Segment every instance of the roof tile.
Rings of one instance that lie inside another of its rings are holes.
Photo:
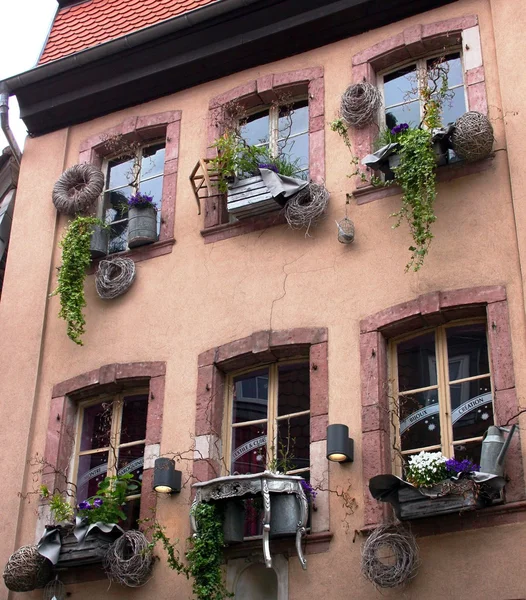
[[[177,16],[219,0],[89,0],[80,4],[61,9],[57,14],[39,64],[44,64],[125,35],[137,30]]]

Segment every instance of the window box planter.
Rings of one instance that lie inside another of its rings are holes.
[[[138,207],[131,207],[129,210],[128,235],[128,244],[129,248],[133,248],[148,244],[154,243],[158,240],[157,229],[157,214],[155,208],[151,207],[140,208]]]
[[[108,254],[109,240],[109,229],[102,227],[98,225],[93,225],[93,231],[92,236],[90,244],[90,253],[92,259],[100,258]]]
[[[55,568],[69,568],[101,563],[105,556],[109,547],[116,539],[122,535],[122,532],[115,529],[109,533],[103,532],[96,528],[90,531],[83,541],[79,542],[75,536],[72,529],[62,528],[60,533],[61,541],[61,545],[59,557]]]
[[[265,184],[261,175],[248,178],[237,180],[228,185],[227,200],[227,211],[238,219],[243,219],[278,210],[282,207],[273,197],[269,189]]]

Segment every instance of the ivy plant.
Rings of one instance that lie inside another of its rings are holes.
[[[60,295],[60,306],[59,317],[65,320],[67,324],[67,336],[78,345],[84,345],[81,338],[85,331],[85,320],[82,309],[86,306],[84,291],[84,282],[91,259],[90,252],[90,242],[94,225],[105,226],[99,219],[92,217],[79,216],[69,223],[64,236],[59,244],[62,250],[62,263],[59,269],[58,278],[58,285],[52,295]]]

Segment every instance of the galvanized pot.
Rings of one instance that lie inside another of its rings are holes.
[[[102,227],[98,225],[94,225],[90,245],[90,254],[93,259],[102,257],[108,255],[109,239],[109,229]]]
[[[300,504],[295,494],[271,494],[271,518],[270,537],[286,536],[295,534],[300,520]]]
[[[140,208],[134,207],[129,209],[128,238],[128,245],[130,249],[139,246],[156,242],[158,238],[157,233],[157,225],[156,210],[152,207]]]
[[[235,543],[242,542],[244,538],[245,514],[245,508],[242,500],[232,499],[233,500],[228,500],[224,503],[223,522],[224,543]]]

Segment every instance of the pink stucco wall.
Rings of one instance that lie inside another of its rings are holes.
[[[0,512],[0,565],[17,546],[35,542],[36,503],[22,500],[17,495],[34,487],[28,459],[44,451],[53,385],[106,364],[146,361],[166,361],[166,384],[161,452],[179,452],[192,447],[195,421],[198,354],[259,331],[318,327],[328,329],[329,381],[329,423],[347,423],[357,446],[353,465],[328,464],[331,490],[350,489],[358,505],[353,514],[346,516],[340,497],[330,494],[330,531],[334,534],[328,552],[308,555],[309,569],[304,573],[294,556],[289,563],[289,594],[290,600],[330,593],[334,599],[352,597],[422,599],[525,598],[526,586],[520,574],[526,559],[526,512],[517,511],[498,525],[421,538],[422,565],[418,577],[407,588],[382,595],[360,577],[360,536],[353,543],[353,534],[364,524],[361,443],[360,321],[384,309],[432,292],[483,286],[505,286],[507,295],[518,400],[526,396],[526,373],[520,368],[526,356],[523,271],[526,259],[526,210],[523,200],[526,78],[517,69],[517,59],[525,51],[526,7],[503,0],[463,0],[425,14],[297,56],[263,66],[26,142],[0,313],[0,400],[2,502]],[[489,111],[495,130],[495,157],[484,172],[439,183],[434,240],[422,271],[404,273],[410,239],[405,226],[392,231],[389,215],[397,210],[400,196],[394,195],[348,209],[356,228],[356,241],[349,247],[338,243],[335,221],[344,217],[346,193],[352,191],[347,152],[336,134],[325,128],[326,186],[332,192],[328,217],[309,236],[282,225],[205,245],[200,231],[203,227],[187,177],[198,158],[206,155],[209,100],[241,84],[270,74],[323,66],[325,85],[325,120],[336,117],[340,95],[351,79],[351,56],[413,25],[474,14],[479,18]],[[86,279],[87,325],[84,348],[76,347],[65,335],[65,323],[57,318],[59,300],[47,296],[55,287],[60,255],[57,244],[67,220],[57,216],[50,199],[53,184],[64,169],[78,161],[80,142],[131,117],[182,110],[173,252],[137,263],[137,281],[128,294],[112,302],[102,302],[95,293],[92,274]],[[98,597],[161,598],[190,597],[189,584],[160,563],[147,589],[123,591],[102,581],[68,587],[79,600]],[[187,537],[190,492],[186,488],[178,497],[159,499],[158,514],[172,537]],[[8,598],[6,589],[0,586],[0,599]],[[526,434],[522,434],[522,449],[526,448]]]

